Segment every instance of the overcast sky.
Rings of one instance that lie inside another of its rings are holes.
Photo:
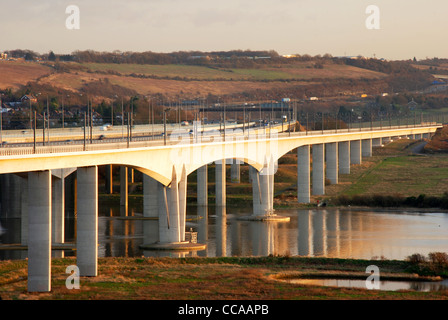
[[[447,17],[448,13],[448,0],[219,0],[75,0],[71,1],[57,0],[0,0],[0,51],[14,49],[30,49],[43,54],[52,50],[56,53],[68,53],[78,50],[92,49],[98,51],[145,51],[164,52],[197,50],[206,51],[231,50],[275,50],[281,54],[322,54],[329,53],[334,56],[355,55],[393,59],[448,57]],[[77,5],[80,10],[80,30],[69,30],[65,27],[68,15],[65,11],[68,5]],[[370,5],[376,5],[380,10],[380,30],[370,30],[366,28],[365,22],[369,15],[365,9]]]

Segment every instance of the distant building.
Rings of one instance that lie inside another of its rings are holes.
[[[0,53],[0,60],[7,60],[8,55],[5,53]]]
[[[37,98],[31,95],[25,95],[21,98],[21,102],[22,104],[27,103],[29,103],[31,100],[31,103],[37,103]]]
[[[210,57],[209,56],[205,56],[202,55],[198,56],[192,56],[188,57],[188,59],[193,60],[201,59],[210,60]]]
[[[408,103],[409,110],[415,110],[417,108],[418,104],[412,99],[413,100]]]

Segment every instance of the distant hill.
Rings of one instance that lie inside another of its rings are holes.
[[[76,100],[81,94],[94,96],[98,101],[111,99],[115,96],[129,97],[135,95],[162,96],[173,99],[190,99],[207,97],[210,101],[253,100],[277,100],[287,96],[305,100],[311,97],[336,97],[341,100],[351,96],[376,95],[385,92],[407,90],[429,86],[434,78],[429,72],[406,61],[384,61],[376,59],[366,59],[334,58],[328,55],[311,57],[307,55],[284,58],[274,51],[245,51],[237,50],[225,52],[186,52],[162,53],[145,52],[137,53],[78,51],[68,55],[40,54],[21,50],[8,52],[10,57],[19,57],[25,53],[35,61],[0,61],[0,90],[10,89],[21,94],[25,92],[45,92],[51,95],[69,95]]]

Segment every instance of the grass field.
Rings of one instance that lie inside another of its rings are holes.
[[[272,81],[297,79],[296,80],[339,78],[354,78],[352,79],[365,78],[377,79],[387,76],[384,74],[351,66],[332,64],[326,64],[323,69],[319,69],[313,68],[311,64],[307,62],[296,62],[298,63],[275,66],[263,66],[259,68],[252,69],[242,68],[213,68],[204,66],[184,65],[145,65],[135,64],[83,63],[78,66],[83,69],[106,72],[111,71],[126,75],[134,73],[150,76],[204,80],[215,80],[220,79],[229,80]]]
[[[414,267],[406,261],[358,260],[286,257],[210,258],[140,258],[99,258],[98,277],[81,277],[79,290],[68,290],[65,285],[68,275],[64,272],[67,266],[76,264],[76,258],[52,259],[52,291],[48,293],[27,293],[26,285],[27,261],[0,261],[0,297],[5,300],[92,300],[154,300],[248,300],[290,300],[329,299],[333,300],[362,299],[420,299],[448,299],[448,291],[426,292],[402,291],[398,292],[348,288],[335,288],[294,284],[276,280],[292,273],[323,274],[349,278],[357,276],[366,278],[365,270],[367,266],[374,264],[381,268],[383,278],[387,276],[416,279]]]
[[[40,64],[31,62],[9,61],[0,61],[0,89],[5,89],[10,88],[15,90],[26,84],[30,81],[34,81],[41,77],[51,74],[53,71],[51,68]]]
[[[12,88],[16,89],[34,80],[39,84],[48,85],[70,91],[78,91],[85,85],[91,82],[107,79],[113,84],[134,90],[141,95],[160,93],[171,95],[201,96],[234,94],[259,90],[284,90],[288,88],[317,84],[327,80],[348,79],[384,79],[385,74],[351,66],[328,63],[324,65],[323,69],[316,68],[309,62],[300,62],[287,64],[259,66],[258,68],[226,68],[186,65],[157,65],[90,63],[61,63],[64,68],[57,72],[52,68],[36,62],[23,62],[1,61],[0,66],[0,89]]]

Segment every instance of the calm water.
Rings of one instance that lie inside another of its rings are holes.
[[[325,209],[303,210],[292,209],[275,211],[278,215],[290,216],[290,222],[254,222],[237,220],[241,216],[250,215],[252,208],[228,208],[226,217],[222,218],[216,214],[214,207],[200,208],[194,206],[188,208],[188,216],[187,229],[191,228],[198,233],[198,242],[207,244],[207,250],[179,254],[171,252],[145,251],[139,249],[139,244],[156,242],[158,238],[158,222],[134,219],[143,216],[137,209],[131,209],[127,216],[117,208],[100,209],[99,228],[99,256],[173,256],[242,256],[289,255],[371,259],[376,258],[397,259],[402,260],[414,253],[420,253],[426,255],[430,252],[441,251],[448,252],[448,213],[431,213],[368,211]],[[0,220],[3,233],[0,237],[0,243],[20,243],[20,219]],[[24,259],[27,254],[25,250],[0,250],[0,259]],[[74,228],[73,219],[66,219],[66,242],[74,241]],[[73,251],[64,251],[65,256],[73,255]]]
[[[420,281],[379,281],[379,290],[388,291],[409,290],[425,292],[436,291],[441,291],[448,290],[448,280],[445,280],[436,282]],[[319,286],[342,287],[359,288],[366,289],[366,280],[355,280],[333,279],[293,279],[286,282],[292,283]]]

